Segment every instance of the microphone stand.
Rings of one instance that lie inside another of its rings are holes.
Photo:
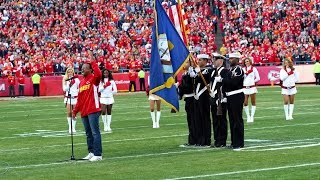
[[[74,145],[73,130],[73,121],[71,116],[70,127],[71,125],[71,131],[70,135],[71,139],[71,155],[70,159],[64,161],[75,161],[86,160],[84,159],[76,159],[74,155]],[[70,92],[71,86],[71,81],[69,84],[68,94],[67,92],[68,96],[66,97],[69,98],[70,107],[70,111],[72,114],[73,109],[73,105],[71,103],[72,99],[71,101],[72,97]],[[68,98],[65,105],[67,106]],[[66,81],[70,81],[73,79],[70,79]]]
[[[70,133],[71,137],[71,156],[70,160],[75,160],[74,153],[74,146],[73,131],[73,118],[71,115],[71,122],[70,120],[71,130],[71,135]],[[71,81],[69,84],[68,94],[70,111],[72,114],[73,109],[73,105],[71,104],[72,100],[71,99],[72,97],[70,92],[71,86]]]

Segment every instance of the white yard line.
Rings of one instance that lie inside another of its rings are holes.
[[[133,118],[127,119],[117,120],[113,120],[113,122],[117,122],[132,121],[142,120],[146,119],[150,119],[149,115],[148,117],[143,117],[137,118],[131,119]],[[31,121],[40,121],[51,120],[64,119],[60,117],[59,118],[51,117],[50,119],[50,117],[45,119],[41,118],[33,118],[28,120],[28,122]],[[284,115],[282,114],[277,114],[279,115],[265,116],[256,116],[255,119],[260,119],[272,117],[283,117],[284,119]],[[298,113],[294,113],[294,115],[299,115],[312,114],[316,114],[320,112],[316,111],[306,111],[308,112]],[[180,114],[168,115],[161,116],[164,118],[168,118],[184,116],[186,115],[183,113]],[[20,122],[20,120],[17,120],[13,121],[0,121],[0,124],[10,123],[11,124],[14,122]],[[178,123],[175,125],[186,124],[184,123]],[[174,125],[176,124],[167,124],[171,126]],[[314,109],[320,109],[318,108],[311,108]],[[127,113],[125,114],[129,114],[131,113]],[[27,114],[26,117],[28,117]],[[0,118],[1,120],[1,116]],[[52,127],[51,125],[50,127]],[[147,127],[149,127],[148,125]],[[164,125],[165,127],[165,124]]]
[[[133,138],[123,139],[113,140],[101,141],[104,143],[120,142],[133,141],[149,140],[156,139],[170,138],[177,137],[183,137],[189,135],[187,134],[175,134],[177,135],[160,136],[151,137],[145,138]],[[40,149],[53,148],[60,147],[71,146],[71,144],[62,144],[60,145],[54,145],[38,147],[26,148],[8,149],[0,149],[0,152],[9,152],[25,150],[34,149]],[[87,144],[85,142],[83,143],[74,143],[74,146],[83,145]]]
[[[244,148],[243,147],[243,151],[256,151],[277,150],[303,148],[309,147],[320,146],[320,143],[312,142],[320,139],[320,138],[310,138],[308,139],[301,139],[289,141],[280,142],[276,142],[258,143],[263,145],[254,145]],[[107,160],[122,159],[138,158],[143,157],[157,156],[177,154],[187,153],[191,152],[210,151],[222,151],[228,149],[220,148],[188,148],[188,150],[176,151],[167,152],[159,153],[154,153],[142,154],[126,156],[120,156],[116,157],[106,158]],[[42,164],[35,164],[19,166],[5,167],[0,167],[0,169],[19,169],[39,167],[58,165],[73,163],[79,162],[79,161],[69,161],[65,162],[58,162]],[[112,142],[135,141],[139,141],[149,139],[159,139],[175,137],[186,136],[186,133],[181,135],[174,135],[157,137],[145,138],[138,138],[126,139],[107,141],[102,142]],[[200,176],[182,177],[180,178],[184,179],[215,176],[228,175],[237,172],[229,172],[225,173],[221,173],[209,175]],[[8,152],[26,150],[32,150],[35,148],[22,148],[18,149],[9,149],[0,151],[1,152]],[[66,145],[55,145],[42,147],[38,147],[44,149],[56,147],[66,146],[70,146],[70,144]],[[249,172],[254,171],[252,172],[261,171],[258,169],[255,170],[239,171],[240,173]],[[84,145],[87,143],[78,143],[74,145]],[[267,148],[268,147],[272,147],[274,146],[278,146],[278,148]],[[287,146],[293,144],[297,146]],[[266,148],[268,149],[257,149],[259,148]],[[85,161],[80,161],[80,162],[84,162]]]
[[[59,165],[68,164],[75,163],[86,162],[90,162],[88,161],[73,161],[69,160],[71,161],[59,162],[54,163],[40,164],[27,165],[21,166],[11,166],[4,168],[7,169],[23,169],[27,168],[42,167],[50,166]]]
[[[256,152],[259,151],[257,152],[272,151],[280,150],[293,149],[302,148],[311,147],[320,146],[320,143],[313,143],[315,144],[299,145],[295,146],[279,147],[275,148],[261,149],[253,150],[249,150],[245,148],[243,148],[243,151],[252,151]]]
[[[209,151],[214,151],[225,150],[222,148],[193,148],[189,148],[191,149],[180,151],[176,151],[160,153],[154,153],[135,155],[114,157],[108,158],[103,159],[106,160],[127,159],[133,158],[148,157],[160,156],[165,155],[180,154],[192,152]],[[227,175],[238,174],[248,172],[256,172],[263,171],[280,169],[284,169],[292,167],[299,167],[308,166],[310,165],[308,164],[304,164],[300,165],[290,166],[277,167],[273,168],[257,169],[243,171],[229,172],[214,174],[205,175],[193,176],[183,177],[173,178],[176,179],[190,179],[208,177],[218,176]],[[18,166],[0,167],[0,171],[2,169],[22,169],[40,167],[50,166],[68,164],[73,163],[84,162],[88,162],[86,161],[68,161],[64,162],[59,162],[40,164],[35,164]],[[316,165],[320,165],[320,163],[311,163],[310,166],[312,164]],[[320,143],[317,144],[320,145]],[[239,152],[234,152],[237,153]]]
[[[284,118],[284,114],[274,114],[276,115],[268,116],[258,116],[253,118],[258,119],[273,117],[283,117],[283,121],[285,117]],[[293,116],[298,115],[312,114],[316,114],[320,112],[316,111],[306,111],[308,112],[298,113],[294,113]],[[320,108],[316,108],[314,109],[318,109]],[[295,120],[294,118],[293,122]]]
[[[279,126],[275,126],[265,127],[249,128],[244,129],[246,130],[255,130],[268,129],[283,128],[288,127],[303,126],[315,125],[320,124],[320,122],[314,122],[316,123],[312,123],[296,124],[285,125]]]
[[[314,163],[298,164],[294,165],[282,166],[265,168],[261,168],[248,170],[238,171],[225,172],[219,173],[202,175],[194,176],[189,176],[173,178],[165,179],[168,180],[173,180],[188,179],[192,179],[203,178],[219,176],[224,176],[238,174],[254,172],[272,171],[274,170],[287,169],[304,167],[315,166],[320,166],[320,162],[316,162]]]
[[[11,139],[13,139],[25,137],[32,137],[36,136],[43,137],[66,137],[70,135],[67,132],[67,130],[60,131],[44,130],[35,130],[38,132],[24,133],[18,134],[14,134],[14,136],[0,138],[0,140]],[[313,123],[293,124],[278,126],[271,126],[265,127],[251,128],[249,127],[245,128],[245,131],[250,130],[255,130],[270,129],[283,128],[287,127],[304,126],[315,125],[320,124],[320,122],[317,122]],[[135,127],[116,128],[114,128],[115,132],[117,130],[136,129],[146,128],[150,128],[150,126],[133,126]],[[164,124],[161,126],[170,126],[185,125],[185,123],[174,123],[170,124]],[[84,135],[84,132],[83,131],[79,131],[73,136],[80,136]],[[105,132],[101,132],[101,134],[106,134]],[[311,112],[314,113],[318,113],[316,112]],[[255,118],[259,118],[261,117],[257,117]],[[270,117],[272,116],[267,116]],[[137,118],[140,119],[142,118]]]
[[[299,142],[295,142],[291,141],[289,142],[280,142],[282,143],[275,142],[265,145],[258,145],[246,147],[242,148],[243,151],[256,151],[260,150],[257,148],[275,147],[287,146],[288,148],[288,145],[306,144],[310,145],[309,144],[313,143],[313,144],[317,142],[304,142],[306,141]],[[257,149],[259,150],[251,150],[253,149]],[[263,150],[263,149],[259,149],[261,150]],[[292,147],[294,146],[289,146]]]

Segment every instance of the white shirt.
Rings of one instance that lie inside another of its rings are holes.
[[[299,76],[298,72],[294,71],[294,73],[290,75],[287,74],[292,71],[290,70],[292,69],[288,68],[287,71],[285,69],[281,69],[280,72],[280,79],[282,82],[282,86],[286,87],[290,87],[295,86],[295,83],[298,82],[299,78]]]
[[[80,81],[77,77],[76,79],[75,77],[74,82],[71,86],[71,88],[70,85],[71,81],[74,81],[72,80],[66,82],[68,83],[64,84],[63,82],[63,91],[65,92],[65,96],[69,96],[68,95],[69,92],[72,97],[78,96]],[[69,90],[70,89],[70,92]]]
[[[104,85],[108,82],[108,78],[105,78],[104,81],[104,83],[100,82],[98,90],[101,94],[101,97],[112,97],[114,96],[112,95],[117,93],[117,87],[114,80],[110,80],[110,85],[105,88]]]
[[[254,86],[256,82],[257,82],[261,79],[260,78],[258,71],[255,67],[251,66],[247,67],[242,68],[245,74],[244,73],[244,77],[243,86]],[[249,71],[252,70],[252,72],[248,74],[246,74],[248,70]]]

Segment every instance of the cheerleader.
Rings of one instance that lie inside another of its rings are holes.
[[[152,94],[147,93],[149,94],[149,98],[148,98],[150,102],[150,113],[153,124],[153,128],[160,128],[159,124],[161,113],[160,109],[161,105],[161,100],[156,96]],[[150,75],[148,78],[148,90],[150,86]],[[155,112],[155,103],[157,107],[157,112]]]
[[[295,69],[291,60],[289,59],[285,59],[283,68],[280,70],[280,74],[281,86],[282,89],[281,94],[283,95],[284,107],[285,116],[286,120],[291,120],[293,119],[294,101],[295,95],[297,92],[297,90],[295,86],[295,83],[298,82],[299,77],[297,72],[295,72]]]
[[[244,105],[244,109],[247,116],[247,123],[254,122],[254,116],[256,108],[256,93],[258,92],[256,87],[256,83],[260,80],[260,77],[258,72],[256,68],[252,66],[252,61],[250,58],[246,58],[245,60],[244,58],[245,67],[243,67],[243,70],[245,74],[244,76],[243,87],[243,91],[245,96]],[[251,116],[250,114],[248,104],[248,100],[250,96],[251,102]]]
[[[62,83],[63,90],[65,93],[64,102],[66,106],[67,115],[67,119],[69,127],[69,131],[70,135],[73,131],[74,134],[76,132],[75,128],[76,124],[76,119],[74,118],[72,118],[72,110],[75,105],[76,106],[79,89],[80,80],[78,78],[75,74],[73,68],[68,68],[63,78]]]
[[[111,113],[112,109],[112,106],[114,102],[114,98],[113,95],[117,93],[117,87],[113,78],[111,71],[109,71],[105,69],[105,70],[102,71],[102,77],[101,82],[100,82],[98,91],[101,93],[100,101],[101,105],[101,109],[102,119],[104,126],[104,131],[110,133],[112,132],[111,125],[112,117]]]

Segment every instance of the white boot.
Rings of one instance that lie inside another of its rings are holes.
[[[111,127],[112,115],[107,115],[107,131],[111,133],[112,131]]]
[[[72,120],[72,130],[74,134],[76,132],[75,127],[76,127],[76,123],[77,121],[73,119]]]
[[[285,116],[286,120],[289,120],[289,118],[288,105],[286,104],[285,103],[284,108]]]
[[[249,108],[248,106],[244,106],[244,108],[247,118],[247,123],[250,123],[251,121],[250,117]]]
[[[69,134],[71,134],[71,117],[67,117],[68,125],[69,128],[68,129]]]
[[[293,120],[293,116],[294,104],[289,104],[289,120]]]
[[[107,129],[107,116],[106,115],[102,115],[102,119],[104,126],[104,131],[107,131],[108,127]]]
[[[254,117],[256,109],[256,106],[251,106],[251,122],[254,122]]]
[[[153,128],[156,128],[156,123],[155,116],[155,112],[153,111],[154,112],[150,112],[151,117],[153,124]]]
[[[159,122],[160,120],[161,115],[161,111],[157,111],[156,118],[156,128],[160,128]]]

